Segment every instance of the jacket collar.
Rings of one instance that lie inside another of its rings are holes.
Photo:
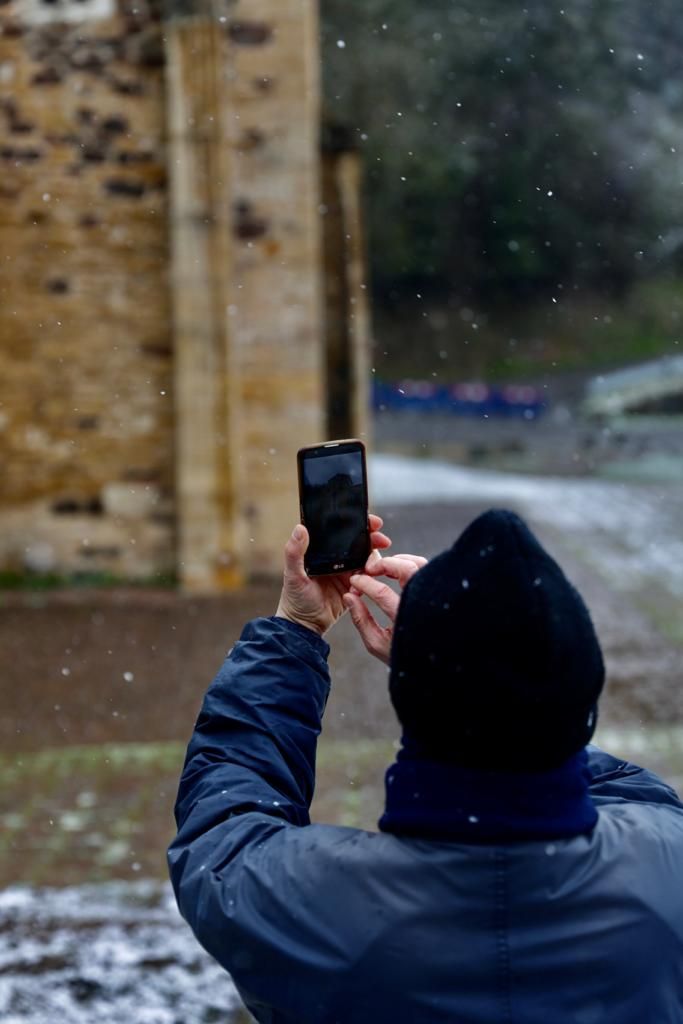
[[[539,773],[518,772],[502,773],[469,769],[449,762],[429,760],[404,740],[404,747],[386,774],[386,807],[379,824],[380,831],[401,835],[434,839],[444,839],[475,843],[487,843],[565,838],[588,832],[596,825],[598,814],[589,794],[589,774],[586,751],[574,755],[559,767]]]

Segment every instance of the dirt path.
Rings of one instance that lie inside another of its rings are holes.
[[[4,595],[0,623],[0,649],[4,663],[0,696],[0,742],[5,753],[81,744],[186,740],[203,693],[247,618],[275,610],[278,587],[274,585],[249,588],[245,593],[217,599],[191,599],[169,592],[74,592],[42,596]],[[590,552],[576,553],[572,538],[540,524],[539,532],[587,597],[605,648],[610,682],[603,709],[604,721],[663,724],[683,721],[683,690],[680,685],[681,650],[651,623],[628,595],[616,592],[590,564]],[[334,739],[382,738],[396,735],[394,719],[386,697],[386,670],[366,655],[349,622],[344,621],[331,636],[334,689],[326,717],[325,734]],[[418,551],[431,555],[449,545],[471,518],[490,503],[480,501],[383,508],[387,528],[394,538],[396,550]]]

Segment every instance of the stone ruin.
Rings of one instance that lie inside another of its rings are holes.
[[[151,580],[175,576],[187,590],[211,592],[240,585],[246,578],[280,572],[281,547],[298,513],[294,451],[302,445],[330,437],[366,435],[368,411],[368,318],[363,269],[358,158],[342,132],[329,132],[322,147],[317,9],[313,0],[73,0],[0,0],[0,571]]]

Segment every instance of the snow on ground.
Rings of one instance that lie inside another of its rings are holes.
[[[375,506],[457,501],[483,501],[495,506],[510,505],[535,521],[567,535],[568,542],[578,555],[584,549],[593,566],[618,590],[635,592],[651,584],[666,591],[675,599],[683,598],[683,482],[647,486],[578,478],[535,477],[466,468],[443,462],[389,455],[377,455],[370,458],[369,474]]]
[[[226,974],[200,947],[178,913],[170,887],[150,880],[133,884],[120,882],[59,889],[34,889],[17,885],[0,892],[0,1020],[5,1024],[151,1024],[230,1024],[240,1003],[235,988]]]

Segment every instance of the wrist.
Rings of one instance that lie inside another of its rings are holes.
[[[275,618],[281,618],[296,625],[306,629],[313,633],[319,637],[323,637],[325,629],[316,622],[307,620],[291,613],[280,604],[275,613]]]

